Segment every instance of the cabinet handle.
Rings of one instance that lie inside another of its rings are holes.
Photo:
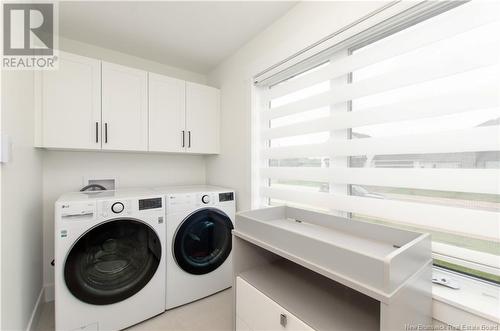
[[[105,143],[108,143],[108,125],[109,124],[105,123]]]
[[[95,122],[95,142],[98,143],[98,122]]]
[[[281,326],[286,327],[287,323],[287,316],[284,314],[280,314],[280,322]]]
[[[185,145],[185,132],[186,131],[182,130],[182,146],[184,149]]]
[[[188,148],[191,148],[191,131],[188,131]]]

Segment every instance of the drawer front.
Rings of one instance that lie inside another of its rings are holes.
[[[274,301],[268,297],[244,280],[237,276],[236,303],[236,327],[237,331],[247,331],[245,330],[257,331],[313,331],[313,329],[293,315]]]

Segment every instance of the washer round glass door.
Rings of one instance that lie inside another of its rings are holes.
[[[226,260],[230,253],[232,248],[232,244],[231,231],[233,227],[231,220],[226,214],[219,210],[207,208],[197,211],[186,218],[176,233],[174,243],[174,256],[179,266],[185,271],[191,274],[199,275],[208,273],[216,269]]]
[[[66,259],[64,267],[64,279],[69,290],[75,297],[84,302],[96,305],[103,305],[116,303],[125,300],[138,292],[148,283],[155,273],[161,260],[161,243],[159,238],[152,228],[139,220],[122,218],[104,223],[93,228],[81,236],[71,249]]]

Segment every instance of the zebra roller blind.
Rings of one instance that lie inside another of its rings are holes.
[[[260,205],[288,204],[323,210],[357,220],[387,224],[431,232],[436,263],[498,282],[500,273],[500,106],[500,36],[499,2],[473,2],[459,5],[396,32],[386,33],[362,42],[354,42],[332,54],[330,58],[273,85],[256,87],[259,98],[256,178]]]

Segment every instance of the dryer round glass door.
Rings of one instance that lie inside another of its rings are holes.
[[[112,304],[125,300],[141,290],[148,283],[155,273],[161,260],[161,243],[159,238],[152,228],[139,220],[122,218],[107,222],[94,227],[79,238],[70,251],[66,259],[64,267],[64,278],[69,291],[78,299],[89,304],[100,305]]]
[[[186,218],[179,228],[175,236],[174,243],[174,256],[177,263],[183,270],[191,274],[199,275],[208,273],[218,268],[227,258],[231,252],[232,246],[231,230],[234,228],[231,220],[224,212],[214,209],[207,208],[197,211]]]

